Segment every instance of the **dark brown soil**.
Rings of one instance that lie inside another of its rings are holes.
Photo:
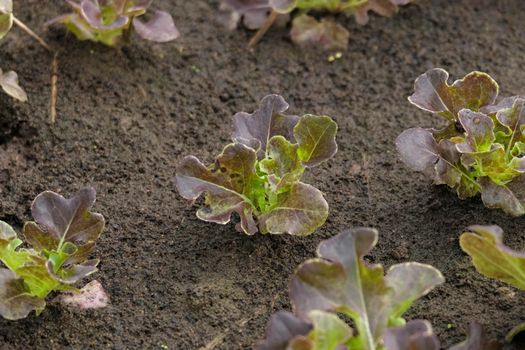
[[[80,313],[51,304],[41,316],[15,322],[0,321],[1,349],[200,349],[249,349],[262,337],[267,319],[273,312],[288,307],[287,280],[298,264],[314,255],[318,242],[350,226],[373,226],[380,230],[380,240],[370,259],[388,266],[408,260],[432,264],[443,272],[448,281],[419,302],[408,314],[408,318],[429,318],[446,347],[462,339],[470,320],[484,322],[491,337],[501,340],[509,329],[525,319],[524,293],[478,274],[457,244],[461,230],[471,224],[498,224],[504,228],[508,245],[525,250],[524,218],[511,218],[498,211],[484,208],[479,199],[461,201],[446,188],[432,186],[426,177],[408,170],[398,159],[393,144],[396,136],[406,127],[435,125],[430,115],[411,107],[406,99],[417,76],[432,67],[444,67],[456,79],[473,70],[487,71],[500,83],[503,95],[525,94],[524,0],[422,0],[401,10],[392,20],[373,16],[368,26],[358,27],[351,18],[337,17],[352,33],[350,46],[339,61],[328,63],[326,53],[302,50],[291,44],[284,29],[272,29],[253,53],[245,51],[248,31],[227,32],[215,19],[216,2],[171,0],[153,4],[173,13],[184,36],[177,42],[161,45],[136,40],[131,46],[117,50],[75,40],[57,28],[44,35],[49,42],[61,48],[58,111],[58,121],[54,127],[47,125],[50,56],[16,27],[0,45],[1,69],[15,69],[31,100],[22,105],[0,94],[0,219],[19,227],[30,218],[29,203],[39,192],[48,189],[68,195],[89,183],[98,189],[97,210],[109,221],[95,254],[102,260],[97,277],[111,294],[111,308]],[[339,123],[339,152],[333,160],[309,173],[306,180],[323,190],[332,209],[327,223],[316,234],[302,239],[286,236],[244,236],[234,231],[234,225],[219,226],[199,221],[191,207],[176,193],[172,181],[176,164],[184,155],[193,154],[210,162],[229,138],[231,116],[238,111],[255,109],[260,98],[269,93],[282,93],[297,113],[329,114]],[[19,0],[14,11],[24,21],[41,33],[45,21],[68,9],[59,1]]]

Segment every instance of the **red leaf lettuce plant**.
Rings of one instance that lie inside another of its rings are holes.
[[[299,181],[305,170],[318,165],[332,157],[338,151],[335,137],[338,125],[328,116],[305,115],[301,117],[283,114],[289,106],[280,95],[268,95],[262,99],[260,108],[252,114],[241,112],[233,115],[233,142],[227,145],[212,165],[206,166],[193,156],[185,157],[178,167],[175,182],[179,193],[186,199],[194,201],[205,192],[205,207],[198,210],[197,215],[201,220],[223,224],[229,223],[232,213],[236,212],[241,220],[237,229],[251,235],[258,231],[257,225],[261,233],[285,233],[304,236],[312,233],[325,222],[328,214],[328,205],[319,189]]]
[[[494,278],[509,284],[521,290],[525,290],[525,252],[517,252],[504,245],[503,240],[503,230],[497,226],[488,226],[476,225],[468,228],[460,237],[460,244],[462,249],[471,256],[474,265],[478,272],[490,278]],[[512,329],[506,336],[506,341],[511,342],[515,335],[525,330],[525,322]]]
[[[99,260],[89,258],[104,227],[104,219],[102,215],[89,211],[95,200],[95,189],[85,187],[68,200],[49,190],[37,196],[31,206],[31,212],[36,222],[26,222],[22,230],[28,247],[22,247],[23,242],[11,226],[0,220],[0,259],[7,268],[0,269],[0,315],[7,319],[14,320],[24,318],[33,310],[39,315],[44,309],[46,304],[45,298],[53,291],[62,291],[70,293],[60,297],[61,302],[81,308],[93,308],[105,306],[108,298],[98,281],[93,281],[80,290],[72,285],[95,271]]]
[[[346,48],[349,36],[348,31],[343,27],[330,20],[324,19],[318,21],[314,18],[306,14],[310,11],[318,11],[336,13],[344,13],[348,15],[354,15],[358,24],[365,25],[368,21],[368,12],[373,11],[380,15],[390,17],[398,11],[400,5],[406,5],[413,0],[221,0],[221,9],[228,14],[226,22],[229,29],[234,29],[242,19],[244,25],[250,29],[258,29],[266,31],[279,15],[287,15],[294,10],[298,10],[299,14],[293,21],[291,36],[292,40],[299,45],[312,44],[318,45],[327,50]],[[250,46],[254,47],[253,41]]]
[[[75,12],[54,19],[48,24],[62,23],[80,40],[89,40],[102,43],[109,46],[115,46],[123,42],[128,42],[132,31],[134,31],[144,39],[157,42],[165,42],[173,40],[179,37],[179,32],[175,26],[172,16],[164,11],[157,11],[148,22],[144,22],[138,18],[146,13],[153,0],[82,0],[78,2],[71,0],[66,0]]]
[[[402,316],[415,301],[425,295],[436,286],[444,282],[442,274],[432,266],[411,262],[394,265],[385,274],[381,264],[367,264],[363,259],[377,243],[378,232],[370,228],[356,228],[345,231],[321,243],[318,248],[318,258],[308,260],[298,267],[290,283],[290,297],[294,313],[282,311],[271,317],[268,326],[266,339],[258,345],[257,350],[284,350],[288,349],[301,350],[384,350],[383,337],[389,328],[400,326],[405,323]],[[342,314],[350,318],[355,326],[357,333],[340,318],[337,314]]]
[[[435,184],[445,184],[454,189],[462,200],[480,193],[485,206],[492,208],[500,208],[514,216],[525,215],[525,135],[525,99],[518,96],[504,98],[497,104],[498,84],[488,75],[481,72],[472,72],[451,85],[447,83],[449,73],[439,68],[428,71],[415,81],[415,93],[408,98],[412,104],[441,118],[446,122],[446,126],[439,129],[412,128],[405,131],[396,139],[396,146],[403,162],[414,170],[422,172],[433,179]]]

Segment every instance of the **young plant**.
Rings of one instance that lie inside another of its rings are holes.
[[[518,96],[504,98],[495,105],[499,90],[497,83],[487,74],[480,72],[472,72],[451,85],[447,83],[448,73],[441,69],[432,69],[418,78],[415,83],[415,93],[408,98],[412,104],[439,117],[446,122],[446,126],[440,129],[431,129],[415,128],[404,131],[396,140],[397,149],[403,162],[414,170],[422,172],[433,179],[435,184],[445,184],[454,189],[461,200],[480,194],[485,206],[492,208],[500,208],[511,215],[516,216],[525,214],[525,175],[525,135],[525,99]]]
[[[385,277],[383,267],[379,264],[368,265],[362,258],[377,244],[378,232],[370,228],[358,228],[345,231],[320,243],[318,250],[318,257],[304,262],[296,271],[290,283],[290,297],[294,313],[280,312],[273,316],[268,325],[266,339],[255,349],[260,350],[296,349],[327,350],[384,350],[383,337],[389,328],[403,325],[405,321],[402,316],[416,300],[425,295],[436,286],[444,282],[442,274],[432,266],[411,262],[394,265],[387,272]],[[343,314],[352,320],[357,333],[352,330],[337,314]]]
[[[102,43],[109,46],[115,46],[119,44],[129,42],[132,30],[144,39],[157,42],[165,42],[177,39],[180,34],[175,25],[171,15],[163,11],[156,11],[152,18],[146,23],[138,18],[146,13],[153,0],[81,0],[77,2],[70,0],[68,2],[74,12],[51,20],[48,24],[59,23],[63,24],[80,40],[89,40]]]
[[[478,272],[490,278],[494,278],[509,284],[521,290],[525,290],[525,252],[517,252],[504,245],[503,240],[503,230],[497,226],[488,226],[476,225],[468,228],[460,237],[460,243],[461,247],[472,259],[474,265]],[[511,329],[506,338],[507,342],[511,342],[515,335],[525,330],[525,322]]]
[[[73,286],[79,280],[97,271],[98,259],[88,259],[104,227],[104,219],[102,215],[89,211],[95,200],[95,189],[85,187],[68,200],[50,190],[37,195],[30,209],[36,222],[26,222],[22,230],[28,247],[21,247],[24,243],[11,226],[0,220],[0,259],[6,268],[0,269],[0,315],[6,319],[13,320],[24,318],[33,310],[39,315],[46,306],[46,297],[53,291],[70,292],[58,299],[64,303],[81,308],[95,308],[105,306],[108,300],[107,296],[100,283],[93,281],[80,290]]]
[[[259,30],[249,43],[249,47],[253,48],[280,15],[286,15],[297,9],[299,14],[293,21],[291,37],[294,42],[300,45],[311,44],[318,45],[329,50],[346,48],[349,36],[349,32],[343,27],[330,20],[324,19],[319,22],[314,18],[307,15],[309,11],[340,13],[344,13],[348,15],[354,15],[358,24],[365,25],[368,21],[368,12],[373,11],[380,15],[390,17],[396,13],[401,5],[406,5],[413,0],[221,0],[221,9],[228,13],[226,22],[229,29],[234,29],[242,18],[246,28]]]
[[[268,95],[262,99],[260,108],[252,114],[241,112],[233,116],[233,143],[227,145],[212,165],[206,166],[193,156],[185,157],[178,167],[175,182],[179,192],[184,198],[193,202],[205,192],[205,207],[197,211],[197,216],[204,221],[226,224],[234,212],[240,216],[240,223],[236,228],[248,234],[255,234],[258,230],[262,233],[286,233],[303,236],[312,233],[325,222],[328,215],[328,205],[320,191],[314,187],[300,181],[305,169],[318,165],[332,157],[337,151],[336,137],[337,125],[329,116],[305,115],[301,117],[283,114],[290,107],[280,95]]]

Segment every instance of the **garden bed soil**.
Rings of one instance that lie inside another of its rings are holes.
[[[351,18],[336,16],[351,32],[350,45],[339,60],[329,64],[326,53],[298,48],[289,41],[286,29],[272,28],[253,53],[244,48],[251,34],[244,30],[229,33],[215,18],[217,3],[202,1],[156,1],[153,6],[172,12],[183,35],[180,40],[163,45],[137,40],[121,50],[78,41],[59,28],[44,32],[44,22],[68,9],[61,2],[27,0],[15,2],[15,14],[61,50],[57,124],[47,124],[51,57],[17,27],[1,42],[0,59],[2,70],[15,69],[30,98],[28,105],[0,96],[0,218],[20,229],[24,221],[30,220],[30,201],[46,188],[68,196],[88,183],[99,191],[95,210],[107,217],[107,227],[94,254],[101,259],[100,271],[92,277],[100,280],[111,296],[111,306],[103,310],[75,311],[51,303],[41,315],[14,322],[0,321],[1,349],[248,349],[264,336],[265,323],[273,312],[290,307],[286,284],[297,265],[314,255],[319,242],[350,226],[373,226],[380,231],[379,243],[367,259],[389,265],[412,260],[433,265],[443,272],[447,282],[419,301],[406,316],[430,320],[445,347],[461,340],[473,319],[485,324],[490,336],[501,341],[510,328],[525,320],[525,294],[509,286],[479,275],[457,243],[462,229],[473,224],[498,224],[505,229],[508,246],[525,250],[525,218],[512,218],[499,211],[484,208],[479,198],[463,201],[445,187],[432,186],[429,179],[406,168],[398,159],[394,146],[395,137],[407,127],[436,125],[436,119],[406,102],[416,77],[432,67],[444,67],[456,79],[473,70],[487,71],[500,83],[502,95],[525,94],[523,0],[422,0],[404,8],[392,19],[372,16],[369,25],[359,28]],[[325,225],[310,237],[257,235],[247,236],[235,232],[233,224],[223,226],[199,221],[192,207],[177,194],[173,184],[176,164],[186,155],[193,154],[210,163],[229,139],[231,116],[238,111],[254,111],[264,94],[281,93],[291,105],[291,112],[331,115],[339,124],[337,157],[308,173],[305,180],[323,191],[332,210]]]

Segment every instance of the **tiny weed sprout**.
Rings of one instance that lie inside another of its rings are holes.
[[[399,6],[409,4],[413,0],[243,0],[221,0],[221,10],[225,18],[224,22],[229,29],[235,29],[241,20],[246,28],[259,30],[250,42],[249,46],[253,48],[264,34],[279,17],[287,20],[291,11],[298,10],[299,15],[292,21],[291,40],[302,46],[307,45],[317,45],[327,50],[342,49],[347,47],[349,32],[343,27],[331,20],[325,19],[318,21],[314,18],[306,14],[311,11],[337,13],[344,13],[348,15],[354,15],[358,24],[364,25],[369,21],[368,12],[372,11],[382,16],[391,17],[399,10]]]
[[[98,260],[89,258],[104,227],[105,222],[102,215],[89,211],[95,200],[95,189],[85,187],[68,200],[49,190],[37,196],[31,206],[31,211],[35,222],[26,222],[23,228],[26,247],[13,228],[0,220],[0,259],[7,268],[0,269],[0,315],[6,319],[13,320],[24,318],[33,310],[39,315],[44,309],[46,304],[45,298],[53,291],[66,292],[57,298],[60,302],[82,309],[104,307],[109,299],[99,282],[93,281],[80,290],[72,285],[81,279],[97,271]]]
[[[153,0],[81,0],[77,2],[70,0],[68,2],[73,9],[73,13],[67,14],[51,20],[48,24],[61,23],[80,40],[89,40],[102,43],[109,46],[115,46],[119,44],[129,42],[132,30],[144,39],[157,42],[167,42],[179,38],[179,32],[175,26],[172,16],[164,11],[157,11],[147,23],[138,18],[145,14]]]
[[[494,278],[509,284],[521,290],[525,290],[525,252],[517,252],[504,245],[503,240],[503,230],[497,226],[488,226],[476,225],[468,228],[460,237],[460,243],[461,247],[472,259],[474,265],[478,272],[490,278]],[[506,339],[509,343],[519,333],[525,331],[525,322],[513,328],[507,335]]]
[[[358,349],[363,350],[384,350],[383,337],[389,328],[400,326],[406,324],[402,316],[414,302],[445,281],[442,274],[432,266],[411,262],[394,265],[384,274],[383,267],[379,264],[368,265],[362,258],[377,244],[378,232],[370,228],[356,228],[345,231],[321,243],[318,248],[318,258],[310,259],[299,266],[290,283],[290,297],[294,313],[281,311],[271,318],[268,325],[266,339],[258,345],[257,350],[299,349],[340,350]],[[339,317],[338,313],[345,315],[353,321],[356,332]]]
[[[240,216],[240,223],[236,228],[248,234],[255,234],[258,230],[262,233],[286,233],[303,236],[312,233],[325,222],[328,215],[328,205],[320,191],[314,187],[299,181],[305,170],[318,165],[332,157],[337,151],[336,137],[337,125],[329,116],[305,115],[301,117],[283,114],[289,107],[282,97],[277,95],[269,95],[262,99],[260,108],[252,114],[241,112],[233,116],[233,143],[228,144],[212,165],[207,167],[194,156],[188,156],[178,165],[175,182],[181,196],[193,202],[205,192],[205,207],[197,211],[197,216],[204,221],[226,224],[234,212]]]
[[[403,162],[414,170],[422,172],[434,180],[434,184],[445,184],[454,189],[462,200],[480,193],[485,206],[492,208],[500,208],[510,215],[517,216],[525,214],[525,135],[525,99],[518,96],[504,98],[496,104],[499,86],[489,75],[481,72],[472,72],[451,85],[447,83],[448,73],[441,69],[432,69],[418,78],[415,83],[415,93],[408,98],[412,104],[441,118],[446,122],[446,126],[440,129],[431,129],[415,128],[404,131],[396,140],[397,149]]]

